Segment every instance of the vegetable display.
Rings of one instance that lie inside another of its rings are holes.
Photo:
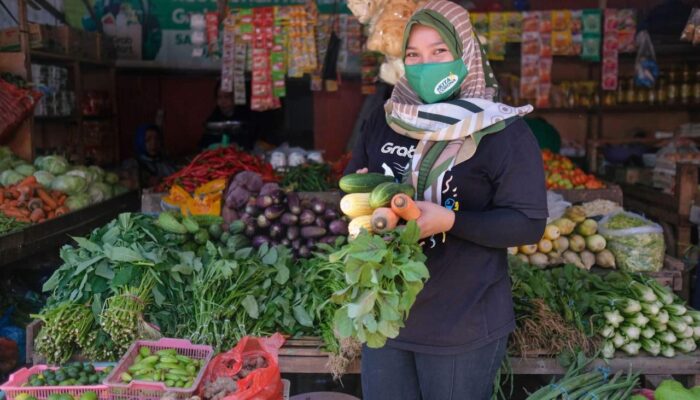
[[[544,164],[545,174],[547,189],[601,189],[605,185],[593,175],[585,173],[579,168],[567,157],[554,153],[547,149],[542,151],[542,157]]]
[[[225,179],[242,171],[250,171],[259,173],[265,182],[276,182],[278,179],[271,165],[260,157],[254,156],[233,146],[216,149],[206,150],[197,155],[186,167],[164,179],[162,183],[156,188],[158,192],[167,192],[172,185],[178,184],[188,192],[192,193],[198,187],[210,181],[220,178]]]
[[[66,204],[68,197],[64,194],[59,192],[46,189],[39,184],[34,176],[28,176],[15,184],[4,188],[0,187],[0,213],[6,217],[11,218],[20,223],[39,223],[51,218],[65,214],[71,211]]]
[[[620,269],[631,272],[659,272],[663,267],[665,248],[663,230],[660,226],[638,215],[627,212],[619,212],[605,217],[600,223],[601,233],[608,242],[608,247],[615,257]]]
[[[141,347],[138,351],[139,353],[133,364],[129,366],[127,372],[122,372],[119,378],[122,383],[128,383],[134,380],[150,382],[162,382],[168,387],[187,388],[193,385],[199,371],[202,367],[200,361],[177,353],[177,350],[171,349],[160,350],[154,353],[147,347]]]
[[[92,391],[86,391],[86,392],[77,397],[69,394],[52,394],[47,397],[46,396],[46,400],[98,400],[99,398],[96,392]],[[31,395],[24,393],[14,396],[14,400],[38,400],[37,398]]]
[[[322,192],[337,186],[333,180],[331,174],[331,168],[328,164],[322,163],[308,163],[297,166],[288,168],[284,173],[280,182],[281,186],[290,190],[300,192]]]
[[[89,363],[74,362],[63,366],[57,369],[48,369],[40,373],[30,375],[25,385],[31,387],[56,386],[78,386],[95,385],[100,384],[105,377],[111,372],[111,367],[106,368],[98,371],[93,364]]]
[[[16,219],[11,217],[7,217],[5,214],[0,212],[0,236],[5,234],[14,232],[22,229],[29,225],[29,223],[20,221]]]

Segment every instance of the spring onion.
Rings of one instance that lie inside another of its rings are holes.
[[[656,330],[650,326],[647,326],[647,327],[643,329],[641,334],[643,338],[649,339],[653,338],[656,334]]]
[[[627,354],[631,356],[638,355],[641,345],[639,342],[630,342],[622,346],[622,350]]]
[[[654,356],[657,356],[661,351],[661,343],[657,340],[645,338],[644,337],[641,341],[642,348],[649,353]]]
[[[692,338],[687,338],[682,340],[681,340],[673,344],[674,347],[684,353],[688,353],[693,351],[697,349],[697,346],[695,342]]]
[[[677,337],[671,331],[667,331],[659,334],[656,338],[660,340],[662,343],[671,344],[675,343],[677,341]]]
[[[682,316],[687,313],[687,308],[681,304],[668,304],[664,307],[665,311],[666,309],[670,315],[681,316]]]
[[[662,344],[661,349],[661,353],[664,357],[673,358],[675,355],[675,351],[673,347],[673,346],[666,344]]]

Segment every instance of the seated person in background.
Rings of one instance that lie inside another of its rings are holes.
[[[242,127],[235,135],[229,134],[230,142],[235,144],[244,149],[251,150],[255,143],[255,139],[249,130],[250,116],[250,110],[247,106],[236,106],[234,102],[233,93],[221,90],[219,82],[216,91],[216,107],[205,123],[205,132],[202,137],[199,145],[200,149],[205,149],[214,144],[222,143],[222,136],[221,132],[207,128],[207,124],[213,122],[238,121],[242,123]]]
[[[139,180],[141,188],[151,187],[157,185],[164,178],[175,172],[176,168],[165,158],[163,148],[163,138],[161,130],[155,125],[143,124],[137,130],[135,140],[136,154],[139,167]]]

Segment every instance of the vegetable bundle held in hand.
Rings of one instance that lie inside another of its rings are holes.
[[[209,181],[219,178],[227,178],[236,174],[241,171],[250,171],[259,173],[265,182],[273,182],[278,180],[272,166],[263,159],[231,146],[217,149],[203,151],[198,155],[185,167],[179,171],[169,176],[156,189],[161,192],[166,192],[174,184],[178,184],[191,194],[199,186]]]
[[[345,265],[345,279],[347,286],[333,294],[332,300],[341,306],[334,315],[334,328],[341,339],[353,337],[373,348],[383,347],[387,339],[397,337],[418,294],[422,289],[429,275],[425,262],[426,258],[418,242],[420,232],[415,221],[410,221],[407,225],[390,232],[384,237],[363,231],[351,242],[330,256],[331,261],[342,261]]]

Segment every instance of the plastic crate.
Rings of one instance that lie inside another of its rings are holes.
[[[41,400],[46,400],[50,394],[70,394],[77,399],[84,393],[90,391],[94,391],[100,399],[109,399],[108,388],[105,384],[86,386],[61,386],[23,387],[22,385],[27,382],[30,376],[44,371],[49,369],[54,370],[60,369],[57,367],[51,367],[44,365],[39,365],[29,368],[23,368],[10,375],[9,380],[4,384],[0,386],[0,390],[4,391],[7,400],[14,400],[17,395],[24,393],[35,397]],[[99,371],[105,368],[95,368]]]
[[[190,341],[182,339],[163,338],[157,341],[151,341],[139,340],[133,343],[114,369],[103,382],[109,387],[109,398],[115,400],[160,400],[167,392],[172,398],[181,399],[187,399],[193,395],[201,382],[204,372],[214,353],[213,347],[204,345],[194,345]],[[141,347],[147,347],[153,352],[168,349],[174,349],[181,355],[203,361],[198,374],[192,386],[188,388],[171,388],[160,382],[133,381],[127,384],[121,383],[120,375],[128,370],[137,356]]]

